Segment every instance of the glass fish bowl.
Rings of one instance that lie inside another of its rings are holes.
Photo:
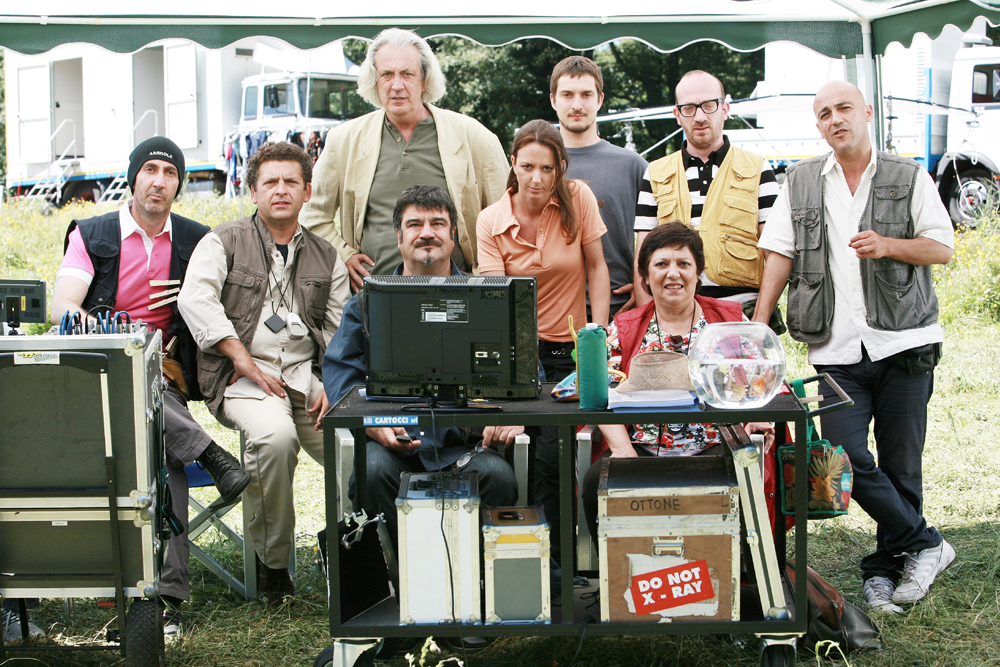
[[[784,379],[786,358],[779,337],[766,324],[746,322],[711,323],[698,333],[689,351],[689,375],[698,397],[713,407],[731,409],[749,409],[764,406],[779,392]]]

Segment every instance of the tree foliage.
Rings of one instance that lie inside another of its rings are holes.
[[[548,39],[522,40],[502,47],[486,47],[460,37],[444,37],[429,40],[447,77],[448,90],[438,105],[476,118],[499,137],[505,148],[510,148],[516,128],[535,118],[556,120],[549,102],[549,82],[552,69],[563,58],[578,53]],[[764,52],[740,53],[714,42],[698,42],[674,53],[661,53],[636,40],[622,40],[583,54],[594,59],[601,65],[605,82],[605,101],[601,114],[616,110],[665,106],[673,103],[673,88],[682,75],[691,69],[703,69],[717,75],[734,99],[749,95],[763,75]],[[635,145],[641,152],[676,130],[678,125],[672,120],[634,122],[632,126]],[[616,144],[626,145],[622,123],[607,123],[600,128],[601,135]],[[345,55],[359,63],[363,60],[367,42],[349,39],[345,44]],[[651,160],[679,147],[679,136],[646,155]]]

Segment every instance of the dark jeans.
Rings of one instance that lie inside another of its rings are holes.
[[[863,558],[860,565],[863,581],[880,575],[897,582],[901,575],[905,555],[938,545],[943,540],[935,528],[928,526],[922,515],[922,455],[926,430],[927,404],[933,392],[933,371],[919,375],[911,375],[888,359],[872,362],[864,348],[861,362],[851,365],[821,365],[815,367],[819,373],[828,373],[854,401],[855,405],[821,416],[822,435],[834,445],[842,446],[850,458],[854,473],[852,497],[877,524],[875,552]],[[826,382],[822,380],[819,391],[828,398],[819,405],[837,402],[837,397]],[[873,419],[878,462],[868,448],[868,428]]]
[[[395,503],[400,487],[400,477],[403,472],[427,472],[418,455],[402,457],[395,454],[374,440],[368,440],[366,448],[368,505],[364,506],[370,516],[383,512],[395,546],[397,546],[397,520]],[[482,504],[493,507],[514,505],[517,500],[517,483],[511,466],[492,448],[478,454],[463,468],[463,472],[477,472],[479,493]],[[349,490],[350,496],[358,508],[355,479],[352,474]]]
[[[530,477],[529,484],[534,491],[533,502],[542,504],[551,532],[551,554],[553,559],[560,563],[561,545],[560,532],[559,473],[559,451],[558,428],[546,426],[529,430],[534,448],[534,456],[529,471]],[[544,382],[558,383],[575,370],[575,362],[570,354],[574,347],[573,343],[557,343],[539,340],[539,361],[544,371]]]

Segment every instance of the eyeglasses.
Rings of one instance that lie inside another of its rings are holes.
[[[681,116],[686,117],[694,117],[699,108],[706,114],[711,114],[716,112],[724,100],[720,98],[703,101],[701,104],[685,104],[676,106]]]

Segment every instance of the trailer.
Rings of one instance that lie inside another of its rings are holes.
[[[128,195],[125,176],[128,155],[136,144],[157,134],[169,137],[184,151],[188,173],[187,192],[236,192],[241,164],[249,155],[247,138],[252,135],[262,142],[315,133],[322,138],[329,128],[371,109],[356,93],[357,67],[344,57],[340,41],[309,52],[294,49],[277,38],[246,38],[219,49],[208,49],[184,39],[164,39],[132,53],[112,53],[92,44],[66,44],[35,56],[4,49],[7,124],[7,191],[10,196],[44,200],[57,207],[73,199],[97,201],[118,199]]]

